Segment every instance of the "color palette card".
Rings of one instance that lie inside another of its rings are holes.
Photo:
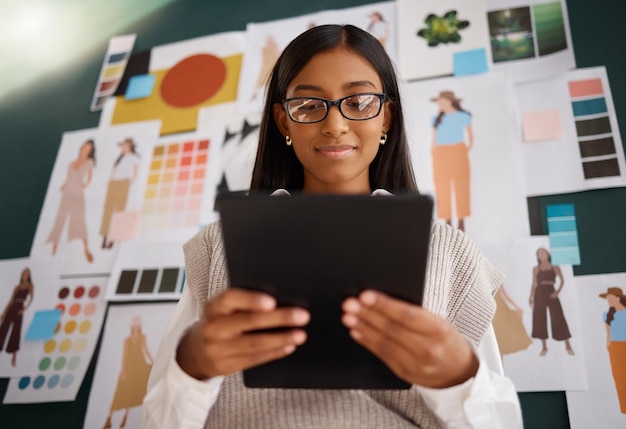
[[[514,0],[486,0],[489,38],[494,70],[505,70],[510,72],[516,82],[527,82],[556,75],[576,67],[565,0],[548,1],[542,0],[530,0],[525,3]]]
[[[180,243],[186,241],[200,226],[215,218],[212,214],[215,195],[218,159],[214,159],[221,140],[210,134],[191,133],[186,135],[165,138],[158,141],[145,156],[145,160],[140,175],[141,197],[139,241],[172,242]]]
[[[99,428],[104,426],[111,409],[115,409],[110,415],[112,427],[118,428],[123,420],[126,428],[140,428],[142,417],[142,401],[145,395],[149,372],[152,367],[163,334],[170,316],[176,307],[176,303],[147,303],[128,305],[110,305],[108,311],[95,372],[89,396],[89,400],[83,428]],[[128,408],[128,416],[124,418],[126,410]]]
[[[559,194],[595,189],[626,186],[626,160],[605,67],[594,67],[574,70],[550,79],[515,85],[516,93],[525,131],[532,131],[538,138],[530,144],[522,144],[527,195],[532,196]],[[541,114],[540,121],[531,118]]]
[[[116,90],[123,76],[125,68],[136,39],[136,34],[112,37],[109,41],[107,51],[101,69],[99,77],[91,104],[91,111],[96,111],[101,109],[107,100]]]
[[[37,360],[36,367],[11,378],[3,403],[29,403],[67,401],[74,400],[81,385],[96,346],[106,309],[104,293],[108,277],[71,277],[60,278],[60,285],[56,289],[56,295],[52,306],[63,314],[55,329],[55,333],[53,337],[38,344],[38,351],[35,355]]]
[[[106,295],[108,300],[115,301],[176,300],[180,298],[184,281],[184,262],[182,248],[182,242],[174,243],[137,243],[129,242],[122,244],[108,282]]]

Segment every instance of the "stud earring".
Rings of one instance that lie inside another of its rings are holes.
[[[286,135],[285,137],[285,141],[287,145],[287,146],[291,146],[292,144],[292,140],[289,135]]]
[[[384,133],[384,131],[381,135],[380,140],[380,144],[383,145],[386,143],[387,139],[387,133]]]

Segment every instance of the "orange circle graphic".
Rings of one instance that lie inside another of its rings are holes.
[[[210,54],[199,54],[185,58],[172,67],[166,74],[163,79],[160,90],[163,100],[168,104],[174,107],[185,108],[197,105],[207,100],[218,92],[225,80],[226,76],[226,66],[222,59]]]

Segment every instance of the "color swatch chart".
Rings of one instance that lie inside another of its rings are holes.
[[[159,295],[176,293],[180,293],[182,284],[184,270],[179,267],[166,267],[164,268],[138,269],[126,269],[121,271],[115,292],[118,297],[125,295]]]
[[[147,180],[142,209],[142,231],[148,231],[185,228],[194,228],[199,225],[207,170],[210,141],[207,139],[195,141],[189,141],[159,145],[154,148]]]
[[[11,378],[3,403],[24,403],[66,401],[73,401],[81,385],[94,351],[105,314],[106,303],[104,299],[104,292],[108,277],[94,278],[64,279],[57,293],[55,308],[61,311],[62,315],[54,330],[54,335],[50,338],[42,341],[41,355],[36,367],[31,374]]]
[[[547,224],[551,255],[553,265],[559,265],[563,264],[570,265],[580,265],[581,262],[577,232],[577,225],[574,204],[555,204],[546,206]]]
[[[620,169],[612,130],[602,80],[597,78],[583,80],[569,81],[568,85],[575,122],[583,170],[585,179],[620,176]]]
[[[125,36],[119,36],[111,38],[100,73],[99,79],[96,88],[91,105],[91,111],[101,110],[105,102],[110,96],[114,94],[122,78],[129,58],[136,39],[136,35],[127,35]]]

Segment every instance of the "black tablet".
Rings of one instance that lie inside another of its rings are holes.
[[[408,389],[409,384],[395,376],[382,361],[354,341],[341,321],[341,303],[347,297],[356,295],[365,288],[377,289],[395,297],[421,305],[429,245],[433,207],[432,197],[416,195],[376,196],[315,195],[268,196],[227,193],[220,195],[217,206],[220,214],[228,272],[231,286],[265,291],[275,297],[280,306],[303,306],[311,312],[311,319],[307,328],[307,341],[288,357],[244,371],[244,384],[249,387],[342,389]]]

